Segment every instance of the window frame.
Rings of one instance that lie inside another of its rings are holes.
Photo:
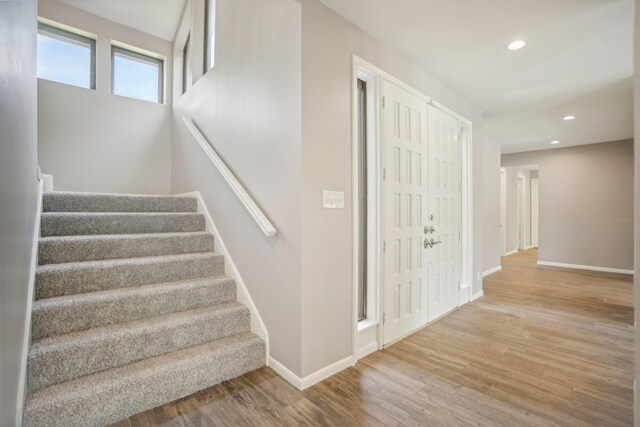
[[[368,320],[368,295],[369,289],[368,278],[369,256],[368,258],[369,237],[368,192],[368,187],[369,171],[367,155],[369,151],[367,126],[369,122],[367,105],[368,97],[368,82],[360,78],[356,78],[357,92],[357,106],[356,110],[358,127],[357,131],[358,137],[358,160],[359,186],[358,193],[360,198],[359,203],[359,210],[358,214],[359,218],[358,243],[359,247],[358,268],[358,305],[357,322]]]
[[[191,62],[190,64],[191,54],[191,32],[188,33],[182,51],[182,94],[186,93],[190,86]]]
[[[217,0],[204,0],[204,41],[203,45],[204,49],[204,58],[203,65],[204,69],[203,74],[205,74],[215,66],[215,43],[216,21]]]
[[[115,58],[116,54],[135,60],[146,63],[157,65],[159,70],[158,79],[158,97],[155,103],[160,104],[164,104],[165,95],[164,86],[164,69],[165,63],[164,59],[155,57],[141,53],[113,44],[111,46],[111,93],[114,95],[121,96],[142,101],[153,102],[124,95],[119,95],[114,92],[115,76]]]
[[[53,81],[55,82],[85,89],[96,90],[96,39],[78,34],[70,30],[63,29],[42,21],[38,21],[38,34],[42,33],[47,36],[58,40],[84,47],[89,46],[90,50],[90,83],[89,88],[85,87],[43,78],[44,80]]]

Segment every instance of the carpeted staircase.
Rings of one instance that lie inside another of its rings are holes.
[[[28,396],[24,416],[25,426],[97,426],[111,423],[259,368],[265,364],[265,343],[250,331],[250,311],[236,300],[236,283],[224,275],[224,257],[214,252],[214,236],[206,232],[204,215],[197,213],[197,199],[188,197],[148,196],[53,192],[44,194],[39,255],[32,320],[32,342],[28,362]]]

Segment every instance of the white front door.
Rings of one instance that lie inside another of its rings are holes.
[[[431,322],[459,306],[461,235],[461,202],[459,120],[429,104],[428,109],[429,159],[428,216],[425,220],[430,232],[426,235],[433,244],[427,249],[428,259],[428,318]]]
[[[384,314],[383,341],[385,345],[402,337],[427,323],[426,302],[426,251],[423,246],[428,187],[427,178],[427,115],[426,101],[386,80],[383,83],[383,114],[382,133],[384,164],[384,238],[385,242],[384,259]]]

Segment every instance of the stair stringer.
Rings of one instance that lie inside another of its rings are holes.
[[[38,167],[37,194],[36,214],[33,237],[29,278],[27,293],[27,301],[25,327],[23,332],[22,349],[22,353],[20,361],[20,367],[16,414],[16,427],[21,427],[23,423],[23,415],[28,393],[28,357],[31,346],[32,339],[31,335],[32,323],[32,309],[35,299],[35,286],[36,272],[38,265],[38,250],[40,234],[43,192],[48,191],[45,187],[44,175],[42,175],[40,167]]]
[[[225,274],[234,279],[237,285],[237,300],[248,308],[250,312],[250,330],[264,340],[266,351],[265,353],[266,357],[265,364],[268,366],[270,351],[270,347],[268,331],[264,323],[256,306],[253,301],[244,281],[229,252],[217,228],[199,191],[177,194],[173,196],[180,196],[195,197],[197,200],[197,212],[203,214],[205,218],[206,231],[214,234],[214,246],[217,253],[224,255]]]

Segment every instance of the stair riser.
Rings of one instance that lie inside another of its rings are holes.
[[[223,314],[215,313],[204,316],[199,316],[177,324],[162,326],[155,324],[149,327],[141,328],[101,340],[82,340],[74,345],[44,350],[35,346],[30,354],[28,363],[29,387],[31,391],[51,385],[56,384],[147,358],[156,356],[240,333],[250,331],[249,310],[243,307]]]
[[[180,197],[147,197],[119,195],[80,194],[58,193],[45,193],[43,196],[43,212],[197,212],[197,200],[194,198]]]
[[[231,350],[211,352],[203,356],[182,361],[178,364],[165,367],[156,371],[143,371],[136,375],[132,375],[106,382],[103,374],[98,380],[105,381],[101,385],[85,392],[72,393],[54,402],[30,402],[25,409],[24,426],[32,427],[104,426],[170,401],[176,400],[264,366],[265,356],[264,342],[252,341],[246,345],[235,347]]]
[[[72,214],[43,213],[41,219],[41,237],[58,236],[116,234],[166,233],[171,232],[196,232],[205,230],[205,220],[203,215],[190,213],[179,214]]]
[[[52,336],[104,326],[132,321],[187,310],[214,305],[236,300],[236,286],[233,280],[229,279],[224,281],[195,287],[183,286],[177,286],[169,290],[161,292],[147,291],[148,286],[143,286],[144,290],[133,295],[129,294],[125,296],[116,295],[88,301],[84,298],[72,300],[67,304],[52,304],[53,300],[44,300],[36,301],[33,308],[32,327],[32,339],[36,340]]]
[[[190,253],[209,252],[214,250],[214,239],[212,234],[194,235],[188,235],[176,235],[164,237],[160,236],[146,237],[142,236],[127,236],[117,237],[97,236],[91,239],[65,238],[57,238],[41,239],[39,246],[39,255],[38,260],[40,265],[84,261],[142,257]]]
[[[60,296],[156,283],[180,281],[201,277],[217,276],[224,273],[224,257],[218,254],[202,258],[149,262],[139,258],[125,264],[113,264],[97,267],[78,264],[72,268],[61,270],[46,269],[49,266],[39,267],[36,273],[36,299],[49,298]]]

